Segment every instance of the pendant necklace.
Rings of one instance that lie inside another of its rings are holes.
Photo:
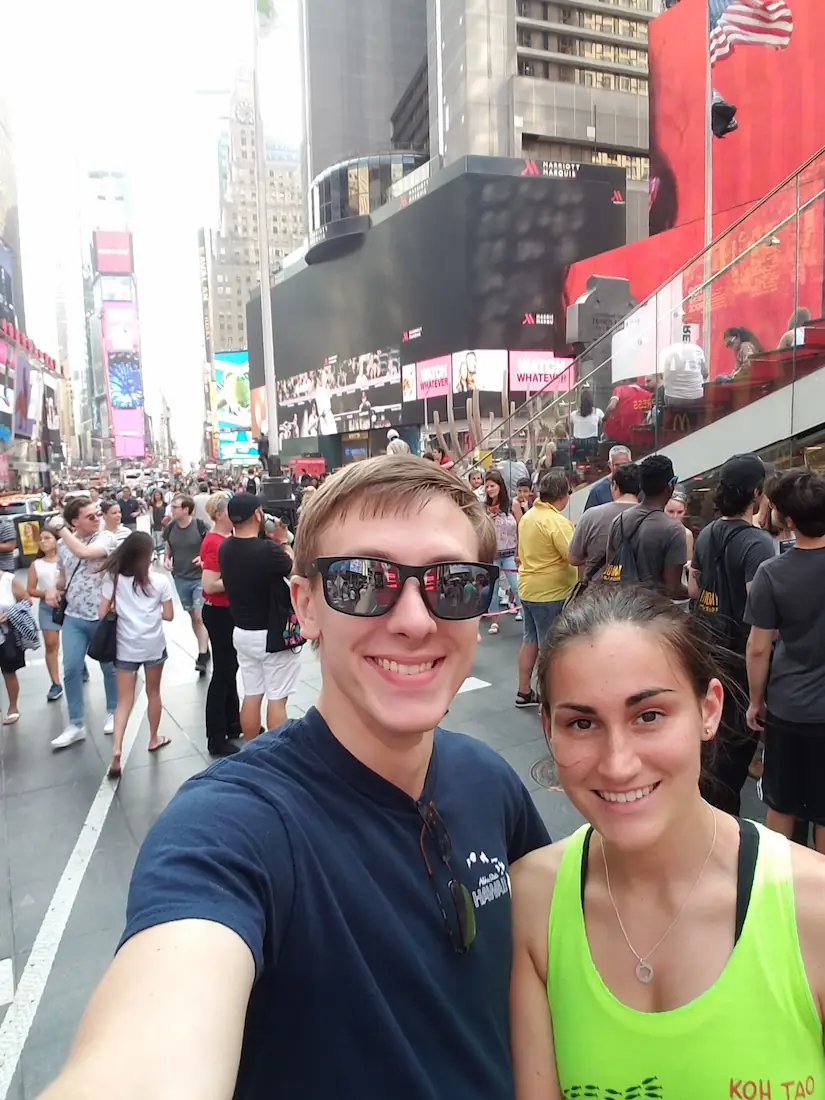
[[[713,820],[713,835],[710,848],[694,883],[677,913],[660,938],[645,955],[640,955],[633,946],[630,941],[621,918],[612,893],[604,844],[602,839],[601,847],[608,895],[621,931],[629,949],[637,961],[635,969],[635,974],[638,981],[644,984],[650,983],[654,976],[654,968],[650,961],[653,954],[663,942],[677,923],[698,886],[713,853],[717,836],[717,817],[711,808]]]

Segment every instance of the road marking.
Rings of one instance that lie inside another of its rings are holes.
[[[13,961],[11,958],[0,960],[0,1007],[10,1004],[13,1000],[14,996],[14,984]]]
[[[38,1009],[80,887],[104,826],[117,789],[117,783],[104,776],[54,894],[0,1028],[0,1100],[6,1100],[17,1067]],[[147,697],[143,692],[136,702],[126,730],[122,756],[122,767],[126,766],[147,708]]]
[[[472,676],[467,678],[457,692],[458,695],[469,692],[492,686],[491,684],[478,678]]]

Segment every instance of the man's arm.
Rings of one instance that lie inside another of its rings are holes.
[[[687,546],[683,526],[673,520],[674,525],[666,546],[663,567],[663,582],[666,595],[675,600],[683,600],[688,598],[688,590],[683,583],[683,575],[687,557]]]
[[[0,537],[2,537],[2,541],[0,541],[0,552],[6,553],[14,551],[17,545],[16,535],[13,523],[10,521],[3,521],[0,525]]]
[[[746,721],[749,728],[756,731],[762,731],[766,713],[765,697],[769,673],[773,634],[772,630],[751,626],[746,649],[746,657],[749,691],[749,704]]]
[[[110,550],[105,541],[86,543],[71,532],[67,525],[55,532],[63,541],[69,550],[79,559],[102,559],[109,556]]]
[[[269,540],[269,544],[272,548],[270,555],[269,568],[272,575],[277,576],[290,577],[293,566],[293,561],[291,556],[284,547]]]
[[[205,594],[210,595],[220,594],[225,592],[224,584],[220,573],[209,569],[204,569],[202,573],[202,587]]]
[[[40,1100],[148,1100],[230,1100],[234,1094],[247,1006],[255,975],[253,956],[243,939],[224,925],[205,920],[181,920],[147,929],[130,940],[118,953],[94,994],[84,1016],[66,1067]]]
[[[572,565],[578,567],[582,567],[586,564],[587,558],[587,543],[590,532],[590,526],[586,516],[583,516],[579,524],[576,528],[569,544],[567,556],[568,562]]]

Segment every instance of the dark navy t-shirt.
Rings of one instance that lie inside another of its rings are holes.
[[[510,863],[550,840],[526,789],[507,763],[483,742],[439,729],[422,800],[434,802],[452,841],[451,870],[474,897],[477,938],[463,956],[453,952],[421,849],[422,821],[416,801],[357,761],[334,737],[314,708],[302,720],[291,722],[185,784],[150,831],[139,854],[131,885],[124,941],[149,926],[196,917],[225,924],[243,938],[255,959],[256,979],[249,1003],[236,1095],[241,1100],[324,1100],[336,1096],[375,1100],[511,1100],[514,1090],[511,1071],[508,999],[511,956]],[[449,917],[453,917],[448,884],[450,874],[428,832],[422,842]]]

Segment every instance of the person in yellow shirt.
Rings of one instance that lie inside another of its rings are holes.
[[[531,686],[533,672],[541,642],[577,581],[577,569],[568,563],[568,547],[574,532],[574,524],[562,513],[569,500],[570,489],[566,474],[560,469],[543,474],[538,486],[539,498],[521,520],[518,530],[519,589],[523,612],[523,640],[518,657],[518,689],[515,705],[520,708],[538,705],[539,701]]]

